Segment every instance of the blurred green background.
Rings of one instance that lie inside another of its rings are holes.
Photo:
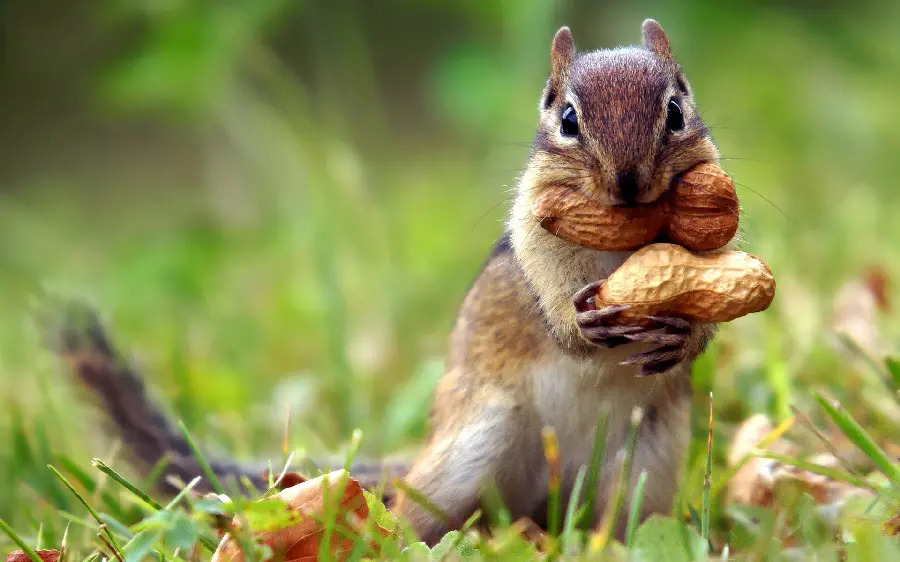
[[[895,279],[900,271],[900,102],[900,2],[753,3],[432,1],[392,0],[193,2],[186,0],[4,2],[5,53],[0,81],[0,317],[0,411],[0,516],[20,525],[57,518],[42,509],[73,503],[52,490],[43,465],[61,456],[84,467],[92,456],[110,457],[112,444],[96,430],[96,417],[39,344],[27,321],[28,303],[45,283],[91,297],[107,314],[118,343],[138,360],[158,396],[209,449],[248,458],[280,457],[285,417],[291,416],[290,447],[316,453],[338,450],[356,426],[364,430],[363,451],[371,455],[415,446],[425,434],[425,418],[456,308],[497,236],[536,124],[538,99],[549,69],[549,43],[559,25],[571,25],[578,48],[592,49],[639,42],[641,20],[653,16],[666,30],[742,197],[746,250],[767,260],[778,278],[779,293],[771,310],[729,324],[694,375],[701,390],[715,390],[722,431],[754,411],[784,417],[788,403],[805,404],[814,385],[850,399],[866,387],[853,383],[825,339],[832,298],[838,286],[875,264]],[[854,412],[879,417],[863,401]],[[896,337],[900,322],[882,327]]]

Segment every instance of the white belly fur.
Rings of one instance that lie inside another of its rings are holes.
[[[626,352],[618,350],[608,353],[608,360],[583,359],[561,356],[536,368],[532,376],[534,406],[542,425],[553,427],[558,439],[562,464],[564,494],[569,492],[580,468],[589,466],[598,416],[606,413],[607,442],[605,446],[605,458],[613,459],[623,447],[632,411],[635,406],[646,408],[655,397],[659,379],[655,377],[636,377],[636,367],[617,365],[622,358],[635,351],[631,349]]]

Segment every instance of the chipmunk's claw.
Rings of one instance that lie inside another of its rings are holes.
[[[642,376],[664,373],[676,365],[686,357],[685,348],[693,328],[692,323],[681,318],[664,316],[647,316],[645,321],[638,324],[624,324],[620,321],[612,322],[619,314],[630,309],[630,305],[614,305],[597,308],[595,297],[605,281],[600,280],[587,285],[577,292],[572,298],[576,311],[576,321],[582,337],[595,346],[608,349],[631,343],[645,343],[657,346],[654,350],[629,356],[622,364],[640,366]]]
[[[684,319],[672,317],[649,316],[650,323],[645,331],[629,334],[622,336],[630,341],[659,345],[656,349],[630,356],[621,364],[641,366],[640,376],[645,376],[665,373],[687,357],[686,348],[692,329],[692,324]]]
[[[588,310],[576,313],[576,321],[583,337],[591,343],[601,348],[610,348],[629,343],[628,336],[645,330],[642,326],[613,325],[608,322],[623,311],[629,308],[625,306],[610,306],[599,309]]]
[[[582,288],[574,295],[572,300],[577,312],[582,312],[594,310],[598,310],[594,299],[599,289],[605,281],[601,280],[589,284]],[[611,309],[616,307],[607,307]]]

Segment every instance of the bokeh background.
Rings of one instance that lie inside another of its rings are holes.
[[[122,469],[127,455],[97,429],[96,415],[40,344],[28,320],[28,304],[47,285],[94,299],[108,317],[117,341],[141,366],[158,398],[211,450],[248,458],[281,457],[285,420],[290,419],[289,448],[316,454],[339,451],[355,427],[364,430],[362,450],[369,456],[414,447],[425,434],[429,401],[458,304],[503,226],[506,209],[536,124],[538,96],[548,73],[550,40],[559,25],[569,24],[582,50],[639,42],[641,20],[653,16],[667,31],[742,197],[745,249],[766,259],[777,276],[780,290],[771,310],[729,324],[697,368],[698,412],[703,412],[705,391],[714,390],[721,432],[756,411],[783,418],[790,404],[808,405],[810,388],[823,388],[852,402],[854,413],[873,427],[897,414],[878,405],[883,389],[847,367],[827,338],[836,290],[876,266],[890,280],[900,272],[900,102],[900,2],[817,3],[592,2],[515,2],[386,0],[199,2],[191,0],[78,2],[4,2],[4,53],[0,83],[0,411],[0,515],[13,523],[59,530],[61,515],[44,509],[75,505],[46,474],[46,462],[65,463],[73,473],[100,455]],[[897,336],[900,323],[881,320],[886,339]],[[705,435],[703,415],[696,420],[698,436]]]

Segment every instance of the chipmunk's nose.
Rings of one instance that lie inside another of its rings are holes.
[[[617,186],[624,203],[630,205],[636,203],[639,193],[639,184],[637,174],[633,168],[629,170],[621,171],[617,172]]]

